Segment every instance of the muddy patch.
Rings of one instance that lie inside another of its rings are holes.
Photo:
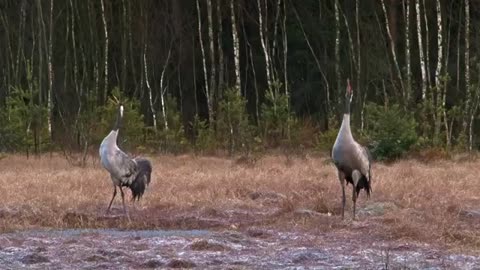
[[[367,237],[360,232],[324,232],[278,231],[259,227],[242,230],[222,230],[218,231],[200,230],[146,230],[140,231],[118,230],[68,230],[30,231],[0,234],[0,264],[6,268],[35,268],[86,269],[181,268],[216,269],[236,268],[279,269],[302,267],[307,268],[331,268],[376,269],[385,267],[419,269],[429,268],[438,269],[474,269],[480,267],[480,257],[452,253],[426,244],[384,240],[373,237]]]

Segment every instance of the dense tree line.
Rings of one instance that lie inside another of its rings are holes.
[[[125,125],[127,144],[177,152],[190,146],[195,149],[222,148],[230,151],[247,150],[283,145],[298,146],[328,145],[338,127],[347,77],[351,80],[354,90],[353,122],[360,134],[373,145],[383,136],[397,132],[379,132],[384,128],[377,125],[384,118],[386,125],[393,123],[392,129],[402,127],[397,137],[408,137],[408,146],[472,149],[477,147],[477,121],[479,100],[480,64],[477,54],[480,40],[480,5],[477,1],[413,0],[340,1],[288,0],[101,0],[97,1],[65,0],[0,0],[0,151],[22,151],[26,149],[73,149],[87,151],[91,145],[97,144],[110,126],[115,104],[122,101],[131,112]]]

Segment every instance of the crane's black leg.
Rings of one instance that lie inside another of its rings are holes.
[[[356,195],[356,185],[354,185],[352,189],[352,193],[353,193],[352,197],[353,205],[353,220],[357,219],[356,218],[355,215],[356,217],[356,198],[357,200]]]
[[[361,173],[359,171],[355,170],[352,174],[353,185],[352,190],[353,211],[353,220],[355,220],[356,216],[356,204],[357,196],[356,189],[359,181],[361,177]]]
[[[342,190],[342,213],[341,211],[342,217],[342,221],[344,218],[344,211],[346,203],[345,186],[345,174],[339,170],[338,173],[339,180],[341,184]]]
[[[126,208],[124,200],[124,193],[122,187],[120,187],[121,196],[122,200],[123,209],[125,216],[127,213]]]
[[[112,198],[108,206],[106,213],[107,214],[109,213],[112,203],[117,193],[116,187],[114,184],[114,190]]]

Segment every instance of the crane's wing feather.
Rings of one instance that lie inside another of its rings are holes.
[[[371,156],[367,148],[364,147],[357,143],[355,145],[355,151],[356,167],[359,168],[361,173],[366,176],[369,181],[370,178],[371,158]]]
[[[114,154],[113,156],[113,160],[115,164],[116,170],[120,177],[126,177],[126,178],[130,177],[136,172],[137,168],[136,162],[133,160],[125,153],[119,149],[117,149]]]

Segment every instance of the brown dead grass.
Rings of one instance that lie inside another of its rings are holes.
[[[119,195],[114,203],[114,214],[106,216],[104,212],[113,190],[109,176],[96,159],[85,168],[72,166],[60,156],[33,158],[17,155],[10,155],[0,161],[0,231],[9,231],[43,227],[54,228],[84,228],[95,227],[136,228],[249,228],[253,225],[269,226],[285,229],[296,227],[308,230],[361,232],[382,239],[403,239],[434,243],[480,251],[480,217],[463,214],[470,209],[480,209],[480,161],[461,162],[439,161],[428,163],[405,159],[389,165],[378,163],[373,166],[373,194],[369,200],[361,193],[359,200],[359,213],[364,207],[382,203],[394,203],[397,207],[375,216],[360,215],[358,221],[349,221],[351,214],[351,185],[347,190],[346,222],[340,221],[340,188],[334,167],[327,159],[320,157],[286,158],[280,155],[266,156],[247,166],[235,159],[209,157],[179,156],[165,156],[151,157],[154,168],[151,185],[140,202],[134,205],[128,200],[130,219],[121,216],[121,205]]]

